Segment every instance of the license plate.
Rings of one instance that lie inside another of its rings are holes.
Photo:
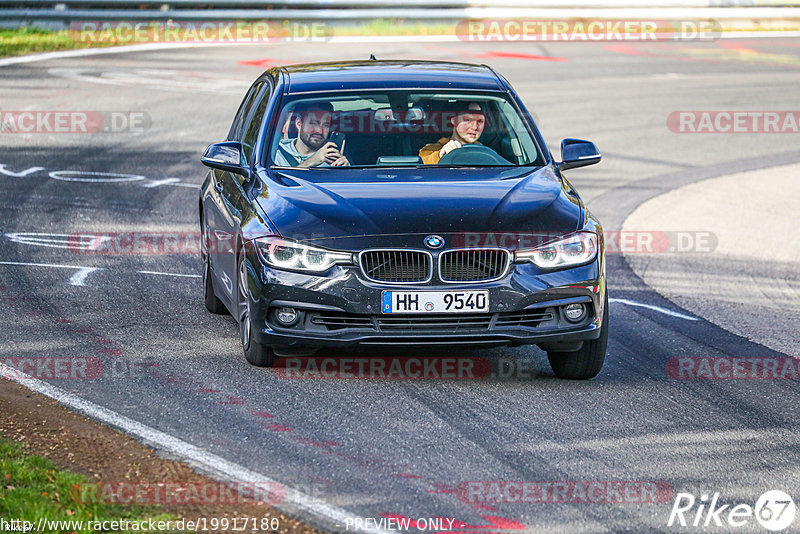
[[[489,302],[488,291],[481,291],[397,291],[382,291],[382,313],[455,313],[486,312],[489,308]]]

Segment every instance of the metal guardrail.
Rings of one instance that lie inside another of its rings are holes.
[[[628,19],[646,17],[677,18],[686,17],[724,19],[800,19],[800,0],[537,0],[429,0],[381,0],[379,7],[373,0],[179,0],[0,0],[0,26],[46,21],[66,24],[76,21],[128,20],[148,21],[161,20],[203,21],[214,20],[300,20],[337,22],[379,19],[395,19],[429,21],[476,19],[571,18],[615,17]]]

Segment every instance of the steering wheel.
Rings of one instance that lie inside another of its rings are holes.
[[[444,155],[438,162],[439,165],[474,165],[478,166],[485,165],[514,165],[501,156],[495,151],[487,146],[475,144],[464,144],[461,148],[455,149]]]

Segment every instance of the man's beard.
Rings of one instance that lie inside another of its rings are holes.
[[[311,134],[305,135],[301,133],[300,137],[304,144],[310,148],[316,151],[324,145],[326,138],[320,134],[317,138],[315,134]],[[315,135],[315,138],[312,138],[312,135]]]

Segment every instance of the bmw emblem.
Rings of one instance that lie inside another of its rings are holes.
[[[428,247],[432,249],[436,249],[441,248],[444,244],[444,239],[437,235],[429,235],[424,240],[424,244]]]

